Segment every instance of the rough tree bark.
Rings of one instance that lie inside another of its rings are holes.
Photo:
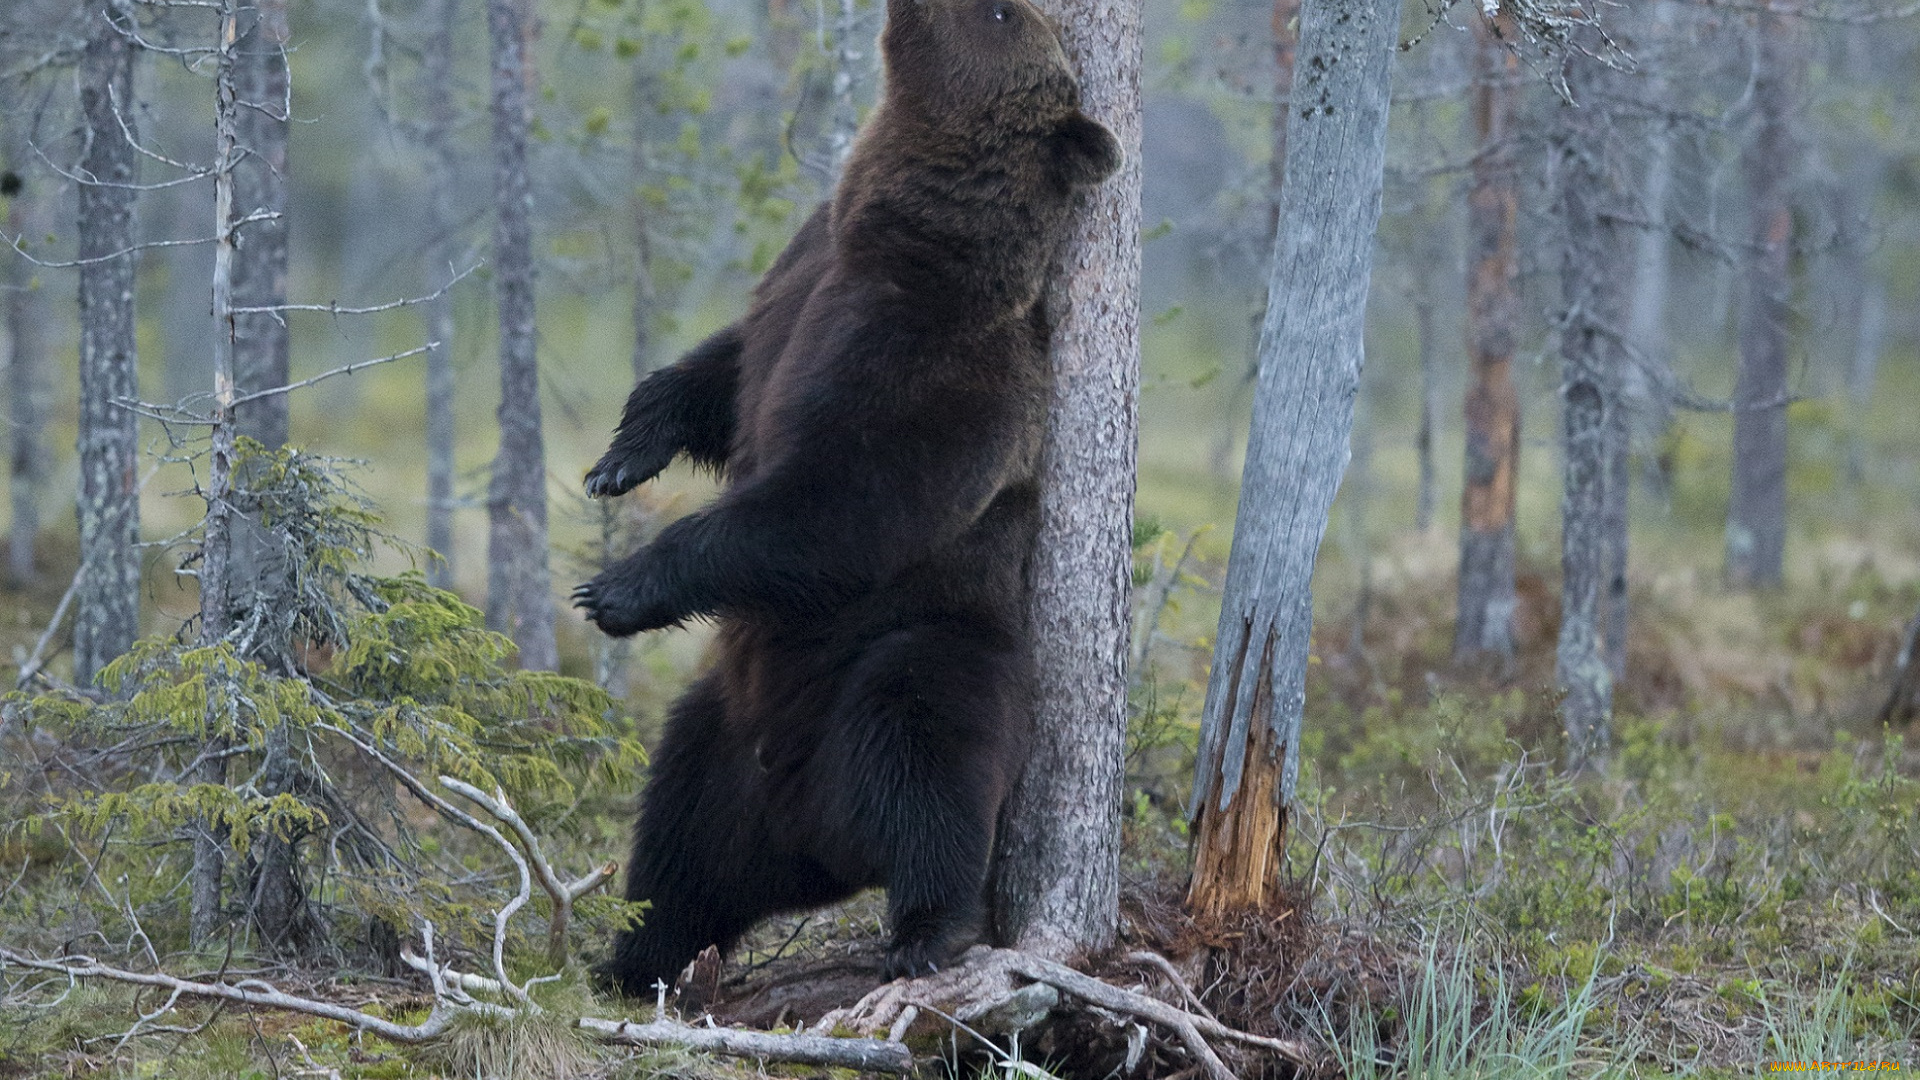
[[[136,150],[120,125],[134,131],[133,86],[135,47],[108,19],[132,17],[118,4],[91,14],[81,69],[81,101],[86,142],[79,173],[93,181],[78,184],[79,313],[81,328],[78,447],[81,474],[78,504],[80,567],[74,619],[74,682],[90,686],[102,668],[129,648],[138,633],[140,585],[137,415],[113,402],[138,398],[134,302],[134,209],[139,166]]]
[[[1195,866],[1188,904],[1200,914],[1259,907],[1268,902],[1283,853],[1295,777],[1312,623],[1311,575],[1345,465],[1364,348],[1364,317],[1383,187],[1384,153],[1400,7],[1398,0],[1309,0],[1302,6],[1299,74],[1289,106],[1289,148],[1279,236],[1273,258],[1253,422],[1199,746],[1193,803]]]
[[[859,124],[858,93],[871,66],[872,38],[861,33],[861,23],[856,0],[838,0],[833,32],[831,92],[833,101],[828,137],[828,188],[836,185],[853,145]]]
[[[536,26],[528,0],[486,0],[492,61],[491,86],[496,215],[493,269],[498,288],[502,396],[498,411],[500,443],[489,487],[489,577],[486,621],[490,628],[510,635],[518,647],[520,665],[531,670],[554,670],[558,665],[550,582],[544,448],[537,363],[529,142],[535,81],[531,49]]]
[[[1513,617],[1515,609],[1515,506],[1520,444],[1520,410],[1511,370],[1519,326],[1517,215],[1519,195],[1512,150],[1519,72],[1518,59],[1507,43],[1515,39],[1510,23],[1497,25],[1475,18],[1475,79],[1471,103],[1477,144],[1468,199],[1469,273],[1466,339],[1471,368],[1464,409],[1466,441],[1454,654],[1457,663],[1494,661],[1505,671],[1514,657]]]
[[[423,47],[422,72],[425,109],[422,138],[429,174],[428,211],[430,260],[424,278],[436,292],[425,308],[428,342],[438,343],[428,354],[426,368],[427,515],[426,544],[441,557],[429,564],[428,580],[439,588],[452,588],[454,576],[452,521],[455,467],[454,380],[452,353],[455,326],[453,298],[445,287],[459,255],[452,201],[457,169],[452,139],[455,120],[452,78],[454,30],[458,16],[459,0],[428,0],[429,35]]]
[[[1137,435],[1141,181],[1141,0],[1060,0],[1043,6],[1062,25],[1064,46],[1081,74],[1084,109],[1116,134],[1126,159],[1120,171],[1092,194],[1062,255],[1062,267],[1047,302],[1054,321],[1053,352],[1054,387],[1042,464],[1041,526],[1032,565],[1031,623],[1038,680],[1032,755],[1005,815],[994,886],[995,932],[1004,942],[1057,958],[1110,944],[1118,922],[1120,816],[1127,709],[1131,533]]]
[[[44,291],[29,262],[8,252],[0,279],[0,292],[4,292],[4,318],[7,349],[5,425],[7,429],[12,519],[9,535],[6,578],[16,587],[26,587],[39,581],[36,547],[41,529],[41,509],[51,465],[50,447],[45,445],[47,418],[52,390],[49,357],[44,331],[50,317]],[[30,152],[24,132],[10,125],[6,157],[8,198],[7,233],[15,237],[44,237],[51,229],[50,185],[40,183],[26,167]]]
[[[1556,678],[1565,695],[1562,706],[1570,771],[1601,767],[1610,739],[1613,677],[1606,653],[1604,618],[1611,567],[1610,552],[1625,539],[1612,535],[1607,494],[1613,474],[1610,452],[1620,420],[1620,379],[1625,360],[1618,331],[1625,323],[1633,243],[1622,225],[1620,135],[1609,114],[1608,90],[1615,75],[1599,61],[1577,50],[1568,58],[1567,81],[1574,103],[1563,107],[1556,164],[1564,240],[1561,255],[1563,297],[1561,398],[1563,411],[1562,614],[1556,653]]]
[[[1790,196],[1798,150],[1795,112],[1803,55],[1795,25],[1780,14],[1764,13],[1757,17],[1758,47],[1753,95],[1757,124],[1741,154],[1748,194],[1750,242],[1745,298],[1740,315],[1740,363],[1736,383],[1731,487],[1726,530],[1726,579],[1735,588],[1773,587],[1781,583],[1786,534],[1786,481],[1788,460],[1789,332],[1793,224]]]

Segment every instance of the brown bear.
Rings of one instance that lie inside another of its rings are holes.
[[[889,891],[890,977],[934,970],[983,928],[987,873],[1002,803],[1024,764],[1031,709],[1026,567],[1038,519],[1036,472],[1050,387],[1045,289],[1077,195],[1119,167],[1117,140],[1080,111],[1078,87],[1053,26],[1028,0],[888,0],[883,100],[859,137],[831,203],[810,218],[760,285],[748,315],[634,388],[609,451],[586,478],[591,494],[618,494],[654,476],[678,453],[723,471],[728,483],[715,503],[668,526],[655,541],[576,590],[575,601],[604,632],[622,636],[710,616],[721,623],[711,667],[674,706],[643,797],[625,895],[652,903],[643,921],[617,936],[601,977],[635,995],[673,977],[708,944],[727,948],[763,916],[825,904],[877,885]]]

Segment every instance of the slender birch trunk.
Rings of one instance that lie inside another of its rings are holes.
[[[1349,441],[1364,349],[1364,320],[1382,192],[1393,61],[1401,7],[1398,0],[1306,0],[1301,15],[1301,72],[1289,105],[1288,159],[1260,358],[1254,417],[1198,751],[1193,801],[1194,869],[1188,905],[1201,914],[1260,908],[1270,900],[1284,851],[1295,777],[1312,625],[1311,576],[1331,506],[1350,457]]]
[[[501,361],[500,443],[489,488],[489,579],[487,619],[490,628],[511,635],[519,649],[521,666],[534,670],[556,670],[558,663],[548,556],[548,514],[536,336],[529,143],[535,82],[531,50],[536,25],[529,0],[486,0],[492,60],[491,81],[496,217],[493,269],[498,288]]]
[[[48,411],[52,396],[50,361],[44,329],[50,317],[45,293],[29,262],[8,252],[0,282],[5,301],[3,314],[7,344],[5,425],[7,429],[12,520],[9,534],[6,578],[16,587],[27,587],[41,580],[36,550],[42,525],[41,512],[50,474],[51,452],[45,442]],[[30,178],[25,166],[29,152],[23,132],[11,129],[6,161],[17,171],[8,174],[15,186],[9,197],[7,228],[11,236],[43,237],[51,228],[51,203],[45,186]]]
[[[102,668],[129,648],[138,634],[140,582],[137,415],[114,402],[138,399],[135,311],[134,212],[139,158],[126,133],[136,130],[133,103],[135,47],[108,19],[131,19],[124,5],[91,7],[81,71],[81,100],[86,142],[79,174],[94,181],[78,184],[79,317],[81,326],[78,449],[81,473],[79,498],[80,566],[74,618],[74,679],[81,686],[91,685]]]
[[[636,382],[652,372],[654,365],[654,332],[659,313],[659,298],[654,276],[653,255],[652,214],[641,192],[652,167],[648,148],[649,116],[654,110],[655,82],[644,61],[636,59],[631,92],[633,122],[632,135],[632,193],[630,197],[635,241],[635,280],[632,313],[634,340],[632,367]]]
[[[225,642],[233,626],[231,565],[233,481],[237,424],[233,409],[236,392],[234,284],[235,226],[235,176],[239,104],[236,57],[239,28],[235,0],[220,0],[215,56],[215,156],[212,168],[215,187],[215,257],[211,289],[214,325],[212,423],[204,494],[207,505],[199,570],[200,642],[208,647]],[[210,822],[200,822],[195,831],[190,900],[190,940],[197,945],[208,942],[222,920],[222,890],[224,871],[224,835]],[[210,698],[208,723],[209,735],[194,779],[198,784],[225,785],[227,738],[219,729],[225,718],[214,714]]]
[[[424,278],[437,292],[425,307],[428,340],[437,344],[428,352],[426,379],[427,472],[428,476],[426,545],[441,557],[429,565],[428,580],[439,588],[453,588],[454,578],[452,515],[454,503],[455,449],[453,346],[455,329],[453,298],[443,287],[455,271],[454,262],[460,256],[452,200],[458,165],[452,143],[455,115],[452,78],[454,30],[459,16],[459,0],[429,0],[428,15],[430,29],[422,57],[425,109],[423,140],[429,176],[428,211],[431,256]]]
[[[1469,271],[1466,333],[1471,375],[1464,408],[1466,442],[1454,656],[1459,663],[1496,662],[1504,673],[1514,657],[1513,617],[1515,609],[1515,515],[1521,417],[1512,372],[1519,327],[1517,220],[1519,197],[1512,147],[1519,75],[1518,59],[1504,41],[1513,39],[1513,30],[1498,34],[1493,24],[1476,18],[1472,110],[1478,151],[1474,157],[1468,203]]]
[[[1044,8],[1061,23],[1065,48],[1080,72],[1084,109],[1116,134],[1125,156],[1121,170],[1092,194],[1062,255],[1062,267],[1047,301],[1053,320],[1053,398],[1041,469],[1041,526],[1031,565],[1030,619],[1038,678],[1032,755],[1004,816],[994,892],[996,931],[1005,942],[1058,957],[1101,948],[1112,942],[1118,923],[1119,856],[1130,620],[1132,503],[1134,494],[1139,364],[1142,5],[1139,0],[1058,0]]]

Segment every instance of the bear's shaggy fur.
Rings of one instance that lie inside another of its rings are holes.
[[[634,388],[611,447],[586,478],[590,494],[619,494],[659,473],[679,452],[726,475],[721,497],[576,591],[576,602],[604,632],[622,636],[709,615],[721,621],[713,667],[675,704],[644,795],[626,896],[653,904],[641,925],[620,934],[600,974],[635,995],[675,976],[707,944],[727,947],[765,915],[833,902],[867,886],[887,887],[892,931],[888,974],[925,973],[982,929],[986,877],[1001,805],[1024,763],[1030,711],[1025,569],[1037,523],[1036,473],[1050,386],[1045,288],[1076,194],[1118,168],[1118,142],[1079,110],[1079,91],[1053,27],[1027,0],[888,0],[884,100],[858,139],[832,203],[811,217],[761,283],[748,315]]]

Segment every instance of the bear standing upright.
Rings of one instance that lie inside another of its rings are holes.
[[[1078,190],[1109,176],[1121,161],[1116,139],[1079,110],[1079,90],[1054,28],[1028,0],[889,0],[882,49],[886,72],[882,102],[859,137],[832,202],[810,218],[760,285],[748,315],[634,388],[609,451],[586,478],[590,494],[618,494],[654,476],[680,452],[726,474],[722,495],[575,592],[576,602],[604,632],[622,636],[709,615],[721,622],[712,666],[674,706],[644,795],[625,895],[652,903],[642,923],[618,935],[601,975],[634,995],[673,978],[705,946],[728,947],[765,915],[827,904],[873,885],[887,888],[892,935],[888,975],[927,973],[983,928],[987,872],[1002,804],[1024,764],[1031,715],[1026,564],[1039,518],[1036,473],[1050,388],[1045,290]]]

